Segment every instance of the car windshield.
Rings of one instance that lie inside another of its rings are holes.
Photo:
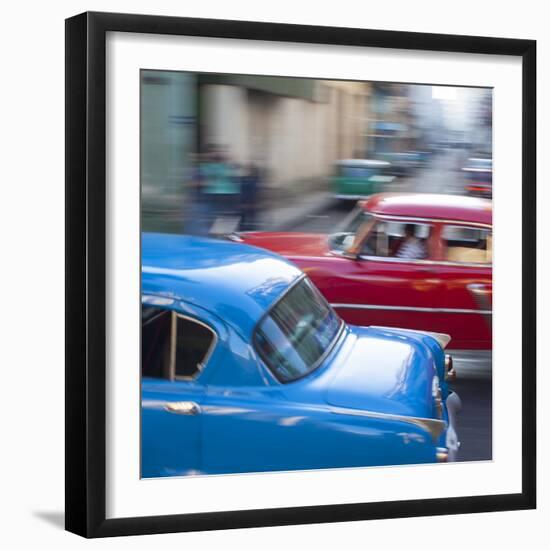
[[[360,227],[373,218],[371,214],[365,212],[361,206],[356,206],[342,222],[337,229],[338,230],[329,237],[329,246],[334,250],[343,251],[350,247],[354,243],[355,236]]]
[[[289,290],[271,309],[258,326],[254,335],[254,343],[260,355],[267,365],[281,382],[289,382],[304,377],[319,365],[336,340],[342,321],[308,279],[304,278]]]

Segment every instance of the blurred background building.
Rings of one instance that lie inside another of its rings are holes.
[[[252,162],[261,167],[264,175],[264,192],[278,199],[289,198],[301,191],[325,189],[335,161],[344,158],[362,157],[366,154],[369,98],[371,86],[368,82],[326,81],[309,79],[221,74],[198,74],[163,71],[142,71],[141,128],[142,163],[141,168],[143,206],[145,214],[156,211],[168,213],[167,209],[175,201],[181,201],[185,192],[182,182],[189,180],[196,155],[211,145],[222,148],[229,161],[237,166]]]
[[[214,146],[238,179],[251,165],[256,168],[259,203],[264,221],[277,218],[276,206],[308,197],[313,205],[315,196],[330,194],[330,178],[334,174],[336,162],[343,159],[376,159],[391,162],[396,177],[396,190],[433,191],[438,189],[438,181],[443,178],[442,192],[462,192],[460,177],[450,174],[466,166],[470,157],[490,158],[492,154],[492,91],[487,89],[374,82],[362,82],[229,74],[214,74],[143,70],[141,74],[141,165],[142,221],[143,229],[182,231],[182,219],[192,217],[201,164]],[[445,158],[433,164],[434,154],[446,150]]]
[[[184,183],[190,179],[193,169],[197,144],[197,77],[193,73],[165,71],[141,71],[140,117],[140,161],[142,226],[160,230],[175,230],[181,211],[178,207],[183,201],[186,191]]]
[[[371,106],[370,111],[371,115],[368,127],[368,149],[374,157],[382,157],[387,154],[404,152],[416,146],[416,138],[412,121],[413,113],[410,108],[409,88],[406,84],[382,83],[372,83]]]
[[[320,81],[311,79],[212,74],[199,76],[200,127],[199,131],[200,147],[204,150],[208,144],[217,144],[224,148],[229,159],[236,164],[255,163],[264,169],[266,176],[264,184],[280,194],[293,193],[298,185],[301,190],[323,187],[335,160],[361,154],[365,151],[365,131],[368,119],[367,110],[370,84],[361,82]]]

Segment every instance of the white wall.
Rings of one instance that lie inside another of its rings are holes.
[[[237,86],[221,85],[206,85],[202,91],[203,109],[206,136],[204,142],[206,144],[215,144],[227,149],[228,156],[232,161],[240,163],[249,161],[248,137],[249,127],[246,89]]]
[[[272,135],[277,138],[273,141],[268,161],[270,167],[272,171],[274,181],[284,185],[293,185],[301,179],[325,177],[329,175],[333,158],[325,156],[325,145],[330,136],[326,131],[324,122],[328,111],[328,104],[323,103],[311,102],[293,98],[277,98],[272,115]]]
[[[231,160],[241,163],[255,161],[267,169],[270,176],[269,184],[275,187],[291,187],[302,184],[306,180],[321,181],[332,173],[334,160],[352,157],[361,144],[361,123],[366,128],[366,122],[357,116],[366,112],[366,97],[343,88],[337,91],[342,97],[341,112],[335,95],[330,96],[332,100],[328,102],[311,101],[272,94],[249,94],[247,88],[227,85],[205,85],[201,92],[202,109],[201,116],[204,123],[205,138],[204,143],[214,143],[227,148]],[[329,126],[330,116],[335,116],[334,127]],[[338,147],[330,147],[335,140]]]
[[[533,511],[338,524],[130,538],[88,542],[63,532],[59,526],[63,503],[63,324],[64,246],[63,242],[64,68],[64,18],[87,9],[156,14],[286,22],[539,39],[539,213],[544,213],[550,200],[550,170],[545,154],[550,148],[548,99],[550,95],[550,37],[547,31],[548,16],[541,1],[525,0],[520,6],[465,0],[451,6],[438,0],[415,2],[396,0],[387,5],[341,0],[337,3],[298,3],[294,0],[270,3],[204,0],[199,3],[173,1],[63,0],[53,3],[34,2],[6,3],[3,8],[2,73],[8,84],[1,87],[0,116],[2,123],[2,179],[0,209],[3,295],[0,414],[2,439],[0,457],[2,524],[0,539],[4,548],[24,549],[133,548],[269,549],[290,548],[371,548],[413,550],[439,546],[448,550],[471,548],[543,548],[548,545],[549,502],[550,490],[548,479],[550,403],[541,390],[550,386],[549,364],[539,364],[539,510]],[[539,357],[548,328],[549,294],[546,283],[550,257],[550,218],[540,215]]]

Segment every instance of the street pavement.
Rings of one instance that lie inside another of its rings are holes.
[[[473,352],[464,356],[458,352],[455,361],[458,377],[454,388],[462,400],[462,410],[458,419],[458,432],[461,443],[459,460],[469,461],[492,460],[492,363],[491,354],[480,352]],[[427,166],[417,171],[413,176],[406,178],[399,178],[386,189],[389,191],[462,194],[464,185],[460,169],[463,156],[461,150],[448,150],[435,156]],[[341,223],[355,205],[354,201],[326,202],[325,208],[304,216],[289,229],[302,232],[330,233]]]

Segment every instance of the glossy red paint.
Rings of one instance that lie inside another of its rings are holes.
[[[440,194],[390,193],[376,194],[360,203],[363,209],[371,213],[386,216],[390,216],[447,220],[452,220],[470,223],[476,223],[492,225],[492,207],[491,202],[481,198],[469,196],[460,196]]]
[[[275,251],[283,256],[289,257],[292,256],[332,256],[328,243],[328,235],[320,234],[312,234],[293,232],[251,232],[240,234],[240,237],[248,244]]]
[[[430,220],[431,230],[428,245],[430,255],[427,261],[367,257],[351,258],[330,249],[328,235],[296,233],[245,233],[240,236],[247,243],[272,250],[288,258],[306,272],[327,299],[347,322],[358,325],[378,325],[444,332],[451,335],[450,349],[492,349],[492,268],[490,264],[462,264],[445,261],[445,244],[441,237],[444,225],[491,225],[492,215],[491,202],[485,199],[439,195],[425,195],[381,194],[360,203],[363,209],[376,216],[388,216],[405,221],[410,218]]]
[[[240,237],[248,244],[275,251],[282,256],[324,256],[328,255],[332,256],[328,243],[328,235],[309,233],[265,233],[261,232],[241,233]]]

